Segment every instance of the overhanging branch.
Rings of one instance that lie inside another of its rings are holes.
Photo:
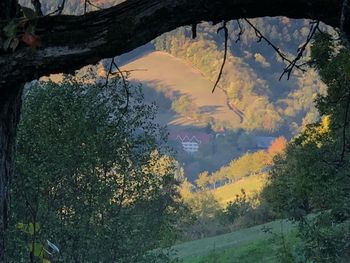
[[[0,89],[5,86],[14,85],[52,73],[64,72],[69,73],[85,65],[95,63],[104,58],[116,56],[127,52],[147,43],[163,33],[168,32],[181,26],[195,24],[204,21],[217,21],[268,16],[286,16],[292,18],[304,18],[322,21],[335,27],[339,26],[342,2],[338,0],[225,0],[218,1],[208,0],[129,0],[116,6],[103,10],[92,12],[82,16],[69,16],[63,15],[38,18],[36,32],[41,38],[42,45],[36,52],[23,45],[13,53],[2,53],[0,57]],[[5,22],[0,22],[2,29]]]

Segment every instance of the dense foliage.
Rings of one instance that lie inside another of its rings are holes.
[[[12,184],[12,224],[8,234],[8,252],[9,262],[37,262],[45,258],[57,262],[167,262],[166,255],[156,255],[150,251],[156,248],[169,245],[172,241],[172,235],[177,205],[175,201],[176,195],[175,167],[173,159],[167,156],[164,145],[166,132],[153,122],[156,112],[156,106],[144,104],[140,90],[125,83],[120,79],[115,79],[107,85],[87,79],[81,80],[67,79],[60,83],[38,83],[26,89],[21,122],[19,126],[18,139],[17,167]],[[60,247],[60,252],[50,255],[46,239]]]
[[[182,181],[180,191],[180,195],[189,210],[189,219],[183,227],[183,239],[196,239],[220,234],[243,228],[268,222],[276,218],[276,213],[273,212],[270,204],[260,198],[260,190],[265,183],[266,173],[271,163],[274,156],[283,152],[287,143],[284,137],[278,137],[265,152],[262,150],[250,153],[247,153],[239,158],[232,160],[229,164],[210,174],[208,171],[201,172],[193,184],[186,180]],[[240,184],[241,188],[235,186],[235,184]]]
[[[349,81],[350,56],[349,51],[339,45],[326,34],[318,35],[312,48],[312,55],[315,62],[315,68],[319,71],[321,78],[328,87],[327,95],[320,96],[317,101],[317,107],[322,117],[320,122],[311,125],[288,145],[286,152],[275,159],[275,163],[271,172],[270,182],[264,193],[265,197],[281,214],[299,222],[300,235],[304,244],[302,253],[304,258],[312,262],[349,262],[350,240],[350,197],[349,192],[350,178],[349,109],[350,102]]]

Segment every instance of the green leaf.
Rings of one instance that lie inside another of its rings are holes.
[[[21,223],[17,223],[16,226],[18,229],[31,235],[35,234],[34,233],[34,224],[32,223],[27,224]],[[35,225],[35,230],[37,233],[40,229],[40,225],[41,224],[37,223]]]
[[[21,223],[17,223],[16,226],[19,230],[24,230],[25,226],[25,224]]]
[[[21,8],[22,8],[23,13],[25,17],[26,18],[30,20],[31,19],[33,19],[37,17],[37,16],[36,12],[32,9],[25,7],[22,6]]]
[[[30,251],[33,251],[34,252],[34,256],[37,257],[38,257],[42,258],[43,256],[43,247],[41,243],[37,242],[34,244],[34,248],[33,250],[33,245],[31,244],[29,245],[30,249]]]
[[[14,38],[15,37],[17,33],[17,29],[18,25],[14,20],[11,20],[3,29],[4,32],[6,37],[10,38]]]
[[[33,223],[29,223],[29,225],[28,230],[29,234],[33,235],[34,233],[34,225]],[[40,227],[39,223],[36,223],[35,226],[35,230],[36,232],[39,231]]]

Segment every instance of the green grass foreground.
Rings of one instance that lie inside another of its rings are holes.
[[[241,263],[248,262],[246,263],[266,262],[270,263],[278,262],[277,254],[281,247],[282,234],[289,243],[291,239],[295,239],[294,230],[293,232],[294,226],[291,222],[284,220],[279,220],[269,223],[240,230],[227,234],[188,242],[177,245],[173,247],[179,262],[186,263],[233,263],[237,262]]]
[[[186,263],[247,263],[275,263],[279,262],[276,253],[278,249],[274,243],[264,241],[260,241],[251,244],[236,248],[229,249],[221,251],[212,251],[208,256],[186,259],[179,262]]]

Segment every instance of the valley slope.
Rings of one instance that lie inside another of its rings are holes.
[[[185,96],[191,99],[196,108],[192,110],[199,112],[199,114],[209,116],[218,121],[227,123],[232,127],[239,127],[240,119],[229,107],[227,103],[227,97],[223,90],[218,89],[212,94],[213,83],[202,75],[201,72],[189,64],[165,52],[155,51],[133,61],[122,67],[122,70],[131,70],[130,80],[134,82],[139,82],[150,87],[163,94],[170,99],[175,99],[176,97]],[[167,123],[173,125],[188,125],[203,126],[206,124],[198,120],[194,119],[188,116],[167,114],[164,112],[160,112],[160,118]]]

